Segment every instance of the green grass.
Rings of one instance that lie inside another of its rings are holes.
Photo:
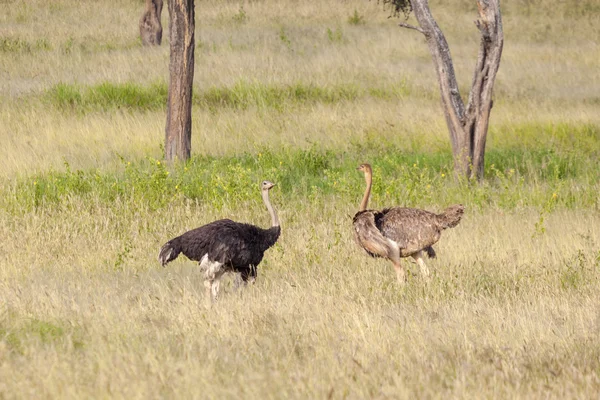
[[[48,51],[52,49],[51,45],[47,39],[38,39],[34,42],[18,38],[0,37],[0,53],[29,53],[41,51]]]
[[[46,97],[49,103],[65,111],[77,111],[82,112],[121,109],[138,110],[154,110],[166,108],[168,88],[163,84],[156,84],[146,87],[131,83],[120,84],[104,83],[92,87],[82,88],[74,84],[60,83],[47,90]]]
[[[326,104],[335,104],[345,101],[354,101],[369,97],[390,100],[404,98],[410,94],[410,90],[405,81],[391,87],[367,89],[351,84],[320,86],[312,84],[296,83],[288,85],[268,85],[258,82],[239,81],[231,87],[210,87],[204,90],[196,89],[193,94],[193,104],[199,107],[214,110],[221,108],[246,109],[252,107],[282,109],[287,106],[321,103]],[[88,87],[72,84],[60,83],[47,90],[45,97],[48,103],[66,112],[76,111],[82,113],[120,109],[134,111],[165,110],[169,88],[163,82],[149,85],[141,85],[132,83],[116,84],[107,82]]]
[[[365,23],[365,21],[364,16],[360,15],[360,13],[355,9],[353,14],[349,16],[347,22],[351,25],[361,25]]]
[[[21,212],[58,203],[73,196],[86,197],[93,196],[107,203],[125,199],[134,203],[145,202],[153,208],[165,207],[175,200],[192,199],[219,209],[225,204],[244,203],[255,197],[255,184],[266,178],[277,182],[284,200],[291,201],[318,196],[338,195],[345,202],[354,202],[363,185],[362,179],[353,171],[359,160],[369,161],[374,165],[376,173],[372,196],[376,203],[401,203],[406,205],[464,203],[475,209],[500,208],[508,210],[525,207],[543,207],[550,198],[555,206],[570,208],[595,208],[599,206],[597,197],[600,174],[595,160],[600,141],[598,131],[588,126],[563,126],[552,128],[552,138],[545,139],[550,143],[573,138],[562,134],[567,130],[593,145],[579,151],[568,146],[545,147],[538,145],[494,149],[487,154],[486,180],[483,184],[457,183],[453,177],[451,155],[447,152],[419,153],[392,149],[393,143],[364,143],[343,154],[314,147],[307,150],[288,148],[283,151],[265,148],[254,154],[245,153],[230,157],[195,157],[185,164],[168,167],[163,161],[151,158],[136,161],[122,160],[122,168],[116,171],[92,170],[72,170],[67,163],[64,171],[54,171],[18,179],[4,190],[12,195],[6,198],[5,208]]]
[[[8,345],[8,349],[11,353],[16,354],[23,355],[27,347],[36,342],[43,346],[52,346],[57,344],[63,346],[74,348],[82,348],[84,344],[83,341],[83,334],[80,329],[76,328],[63,326],[62,323],[46,321],[34,318],[17,322],[6,320],[0,325],[0,338]],[[1,325],[9,326],[11,328],[6,329]]]

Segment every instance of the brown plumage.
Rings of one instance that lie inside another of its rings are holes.
[[[459,224],[465,208],[460,204],[450,206],[440,214],[437,214],[420,209],[399,207],[389,208],[381,210],[367,210],[371,190],[372,178],[372,167],[368,164],[361,164],[358,169],[364,172],[366,184],[366,189],[361,203],[359,212],[355,214],[353,221],[355,238],[360,246],[366,250],[370,256],[386,258],[393,262],[399,282],[404,283],[406,278],[400,259],[411,256],[419,265],[422,273],[425,277],[429,277],[429,271],[423,259],[424,251],[431,258],[435,257],[435,252],[432,247],[440,238],[442,230],[454,227]]]

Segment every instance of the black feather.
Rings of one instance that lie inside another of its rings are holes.
[[[168,263],[173,260],[177,258],[181,252],[181,247],[179,237],[178,237],[166,243],[161,249],[159,255],[159,261],[163,267]]]
[[[436,258],[436,253],[432,246],[430,246],[424,249],[426,252],[428,256],[428,257],[433,259]]]
[[[159,259],[163,265],[175,259],[181,253],[191,260],[200,261],[207,253],[209,261],[222,263],[226,268],[242,274],[242,279],[245,281],[256,276],[256,268],[263,258],[264,252],[275,244],[280,234],[280,226],[263,229],[250,224],[240,223],[227,219],[222,219],[189,231],[167,242],[160,251]]]

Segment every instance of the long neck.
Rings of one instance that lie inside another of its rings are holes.
[[[363,211],[367,209],[370,193],[371,192],[372,178],[370,171],[366,171],[364,175],[365,175],[366,187],[364,195],[362,201],[360,205],[360,211]]]
[[[262,196],[263,200],[272,219],[272,227],[277,227],[280,225],[279,220],[277,214],[271,204],[269,198],[269,194],[268,190],[263,190],[262,192]]]

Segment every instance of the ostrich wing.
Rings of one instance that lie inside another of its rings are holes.
[[[385,237],[395,241],[400,249],[401,256],[409,256],[432,245],[438,241],[441,234],[436,214],[420,209],[397,207],[396,208],[384,209],[381,213],[381,217],[375,221],[377,226]]]
[[[368,210],[357,212],[353,219],[354,235],[357,242],[369,255],[376,257],[387,257],[389,258],[393,256],[393,251],[388,240],[384,237],[376,225],[376,220],[380,215],[379,211]],[[398,255],[396,250],[396,257]]]

